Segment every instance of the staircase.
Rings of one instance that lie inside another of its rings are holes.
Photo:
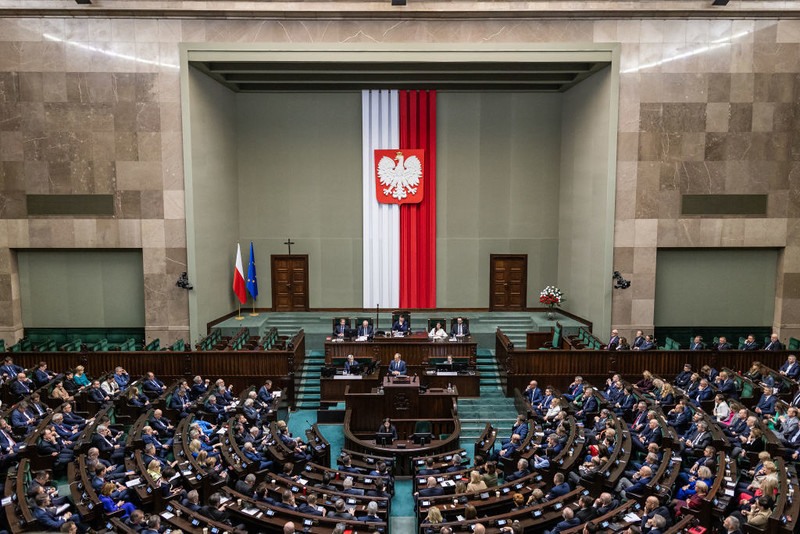
[[[484,429],[488,421],[498,430],[498,440],[510,437],[510,430],[518,414],[515,408],[513,399],[505,397],[501,388],[498,369],[493,350],[479,349],[476,358],[476,365],[481,374],[480,385],[481,398],[458,399],[458,411],[461,423],[461,447],[472,452],[474,443]]]
[[[323,367],[325,359],[323,351],[310,350],[307,354],[300,372],[298,389],[296,393],[297,399],[296,405],[298,409],[318,409],[320,406],[320,386],[321,368]]]
[[[526,332],[533,330],[537,330],[534,321],[530,315],[509,314],[496,321],[503,324],[498,325],[502,331],[516,347],[524,348],[526,345]]]

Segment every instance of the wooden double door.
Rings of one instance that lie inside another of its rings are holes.
[[[308,255],[271,255],[272,303],[274,311],[307,311],[309,307],[308,276]]]
[[[518,255],[492,254],[490,258],[490,311],[514,311],[527,309],[527,254]]]

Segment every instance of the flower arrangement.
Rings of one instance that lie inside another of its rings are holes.
[[[564,299],[561,290],[555,286],[547,286],[540,292],[539,302],[545,305],[552,310],[555,306],[560,306]]]

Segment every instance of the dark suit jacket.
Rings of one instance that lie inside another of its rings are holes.
[[[779,351],[784,349],[780,341],[772,342],[771,340],[764,348],[763,350],[775,351]]]
[[[470,336],[470,332],[468,327],[466,323],[462,323],[461,328],[461,335],[466,336]],[[458,331],[460,326],[456,323],[454,323],[451,330],[450,335],[455,336],[459,335]]]
[[[29,382],[24,383],[19,381],[14,381],[11,385],[12,392],[19,396],[23,396],[27,395],[31,393],[34,386],[35,385]]]
[[[618,336],[613,336],[615,337],[612,337],[607,345],[607,350],[612,351],[612,350],[616,350],[619,345],[619,341],[620,341]]]
[[[305,514],[317,516],[322,516],[323,512],[314,507],[306,503],[302,503],[298,508],[297,511]]]
[[[345,325],[337,324],[334,329],[334,335],[338,336],[340,334],[344,335],[348,329],[348,327],[345,323]]]
[[[437,486],[432,488],[423,488],[419,490],[419,497],[430,497],[444,495],[444,488]]]
[[[518,470],[504,478],[506,480],[504,481],[509,482],[523,478],[529,475],[530,471],[526,469]]]
[[[760,398],[756,407],[761,409],[762,414],[771,414],[775,413],[776,396],[771,395],[767,398],[762,394],[761,400]]]
[[[742,350],[758,350],[759,346],[756,342],[745,342],[743,345]]]
[[[399,321],[396,321],[393,325],[392,327],[392,331],[408,332],[408,323],[403,321],[402,326]]]
[[[357,334],[359,337],[366,336],[370,336],[374,335],[374,331],[372,326],[368,324],[366,328],[362,325],[363,326],[359,326]]]
[[[399,371],[400,375],[406,375],[406,366],[405,362],[401,360],[401,361],[397,362],[392,359],[389,366],[389,372]]]

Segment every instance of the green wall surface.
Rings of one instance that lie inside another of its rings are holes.
[[[560,138],[562,99],[561,94],[490,92],[442,92],[437,95],[437,306],[442,307],[489,307],[489,254],[519,253],[528,255],[528,304],[533,306],[542,286],[555,281],[557,273]]]
[[[145,326],[143,261],[141,250],[21,250],[17,251],[23,324],[28,328],[91,327],[121,327],[137,328]]]
[[[612,158],[609,149],[612,80],[609,68],[605,68],[569,90],[564,94],[561,136],[560,192],[558,266],[558,287],[565,293],[564,309],[590,320],[596,332],[608,332],[610,327],[611,281],[611,259],[613,239],[613,184],[610,180],[609,162]]]
[[[259,282],[258,306],[271,307],[270,254],[287,254],[286,239],[292,237],[292,253],[309,254],[309,303],[310,307],[360,307],[362,299],[362,193],[361,92],[323,93],[294,93],[238,94],[236,111],[239,181],[239,235],[243,245],[254,242]]]
[[[773,322],[778,254],[778,249],[660,249],[657,254],[655,310],[655,327],[680,326],[770,326]]]
[[[195,289],[190,292],[190,306],[192,310],[192,340],[205,333],[207,323],[235,309],[238,302],[232,291],[232,281],[236,242],[239,238],[239,193],[236,144],[236,94],[194,68],[189,69],[192,183],[187,189],[187,214],[191,207],[194,226],[188,237],[194,240],[195,268],[189,273]],[[243,256],[245,275],[248,251],[244,249]]]

